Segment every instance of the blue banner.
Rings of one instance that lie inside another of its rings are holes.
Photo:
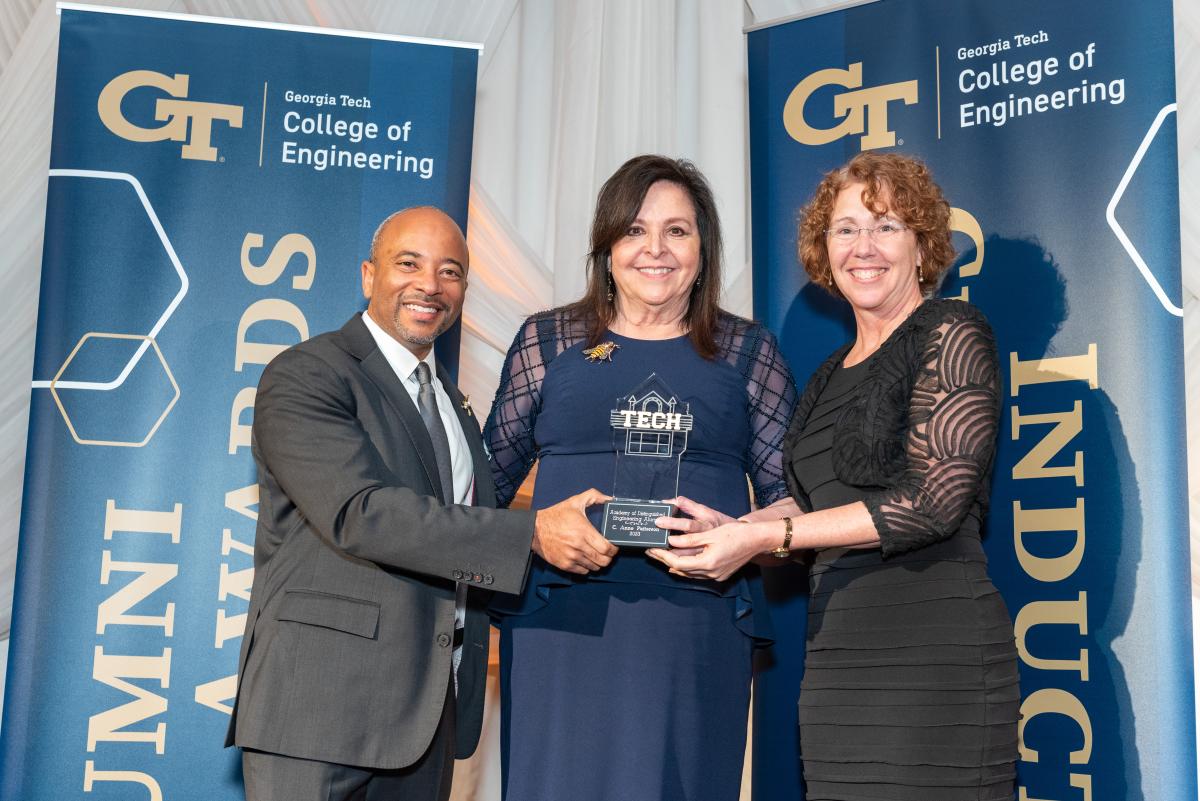
[[[1023,696],[1018,786],[1027,799],[1195,799],[1196,790],[1184,430],[1182,324],[1172,13],[1170,0],[1148,2],[884,0],[750,32],[749,44],[755,314],[777,332],[799,382],[853,333],[847,307],[808,282],[796,259],[796,215],[824,173],[864,150],[896,150],[925,159],[953,206],[959,257],[942,294],[966,298],[984,310],[996,330],[1006,388],[986,545],[994,578],[1014,618]],[[793,712],[803,653],[803,577],[773,575],[780,642],[756,689],[759,749],[754,796],[775,801],[802,798]]]
[[[255,388],[266,361],[307,336],[336,328],[363,306],[359,271],[376,224],[395,209],[424,203],[444,208],[465,230],[478,53],[474,46],[198,18],[62,10],[42,280],[17,581],[0,757],[0,797],[25,800],[241,799],[239,754],[223,749],[252,574],[258,495],[249,447]],[[439,342],[451,363],[458,342]]]

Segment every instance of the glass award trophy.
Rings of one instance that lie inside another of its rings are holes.
[[[676,507],[659,499],[672,498],[678,495],[680,462],[694,421],[688,404],[682,403],[656,374],[652,374],[631,392],[618,398],[609,418],[613,432],[614,466],[613,499],[604,505],[601,533],[616,545],[635,547],[669,547],[667,539],[670,532],[655,525],[655,518],[674,515]]]

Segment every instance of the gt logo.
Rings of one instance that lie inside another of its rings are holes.
[[[219,151],[211,145],[212,128],[214,120],[222,120],[234,128],[241,128],[243,112],[242,106],[187,100],[189,76],[178,74],[170,76],[148,70],[136,70],[119,75],[110,81],[100,93],[97,105],[100,119],[111,132],[129,141],[148,142],[170,140],[183,143],[181,158],[216,162]],[[127,93],[140,87],[152,87],[164,91],[170,98],[159,98],[155,104],[155,119],[165,123],[148,129],[130,123],[121,112],[121,103]]]
[[[906,106],[914,104],[918,101],[918,82],[914,80],[862,89],[862,62],[850,64],[847,70],[833,68],[818,71],[808,76],[795,86],[784,105],[783,118],[784,126],[791,137],[802,144],[813,145],[827,144],[849,135],[862,134],[860,150],[867,150],[895,146],[896,134],[888,129],[887,112],[890,101],[902,100]],[[814,91],[826,85],[836,85],[855,90],[835,95],[833,99],[833,116],[843,121],[829,129],[813,128],[804,117],[805,104]]]

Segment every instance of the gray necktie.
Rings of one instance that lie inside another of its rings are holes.
[[[431,380],[431,372],[427,363],[422,361],[418,363],[416,371],[419,383],[418,402],[419,411],[432,440],[445,503],[450,504],[455,502],[450,451],[447,434],[439,413],[434,389]],[[460,583],[456,587],[456,614],[455,625],[457,641],[461,643],[461,637],[457,636],[463,625],[458,619],[458,610],[465,607],[466,586]],[[462,644],[457,644],[452,653],[453,679],[456,695],[458,691],[458,671],[462,656]]]
[[[439,413],[435,394],[431,379],[431,372],[427,363],[421,360],[418,364],[416,371],[419,383],[418,400],[419,411],[432,441],[442,488],[444,503],[450,504],[455,502],[449,443],[446,431]]]

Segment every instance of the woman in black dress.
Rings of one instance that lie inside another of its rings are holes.
[[[800,219],[800,256],[810,279],[851,304],[857,335],[816,370],[799,402],[784,444],[784,467],[792,497],[735,520],[683,499],[679,505],[692,519],[660,519],[660,525],[683,532],[671,538],[672,549],[651,552],[679,575],[720,580],[751,559],[764,562],[800,549],[815,551],[811,575],[806,667],[800,702],[802,756],[809,801],[841,799],[848,801],[1012,801],[1017,754],[1018,676],[1011,619],[989,577],[979,534],[986,509],[1000,406],[1000,379],[992,331],[981,313],[966,302],[930,298],[953,259],[948,205],[924,164],[897,154],[863,153],[824,178]]]

